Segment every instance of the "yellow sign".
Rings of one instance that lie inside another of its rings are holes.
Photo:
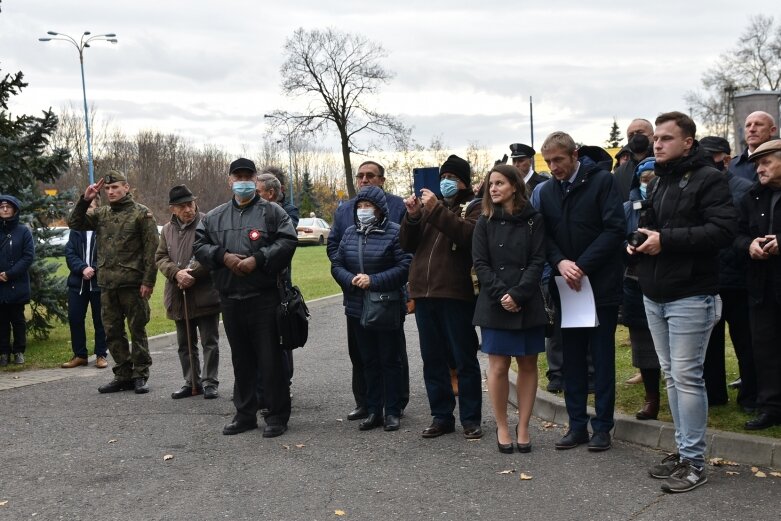
[[[56,189],[46,189],[43,191],[47,194],[46,195],[52,196],[56,196],[58,194],[58,190]]]

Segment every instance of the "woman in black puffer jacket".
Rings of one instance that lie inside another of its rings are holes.
[[[354,225],[346,229],[333,259],[331,273],[343,290],[345,313],[355,330],[358,347],[363,360],[367,392],[366,402],[369,415],[359,426],[360,430],[369,430],[384,424],[386,431],[398,430],[401,411],[402,367],[401,360],[403,317],[407,309],[402,289],[406,283],[412,256],[401,249],[399,242],[399,225],[388,220],[388,209],[384,192],[376,186],[367,186],[357,194],[354,215]],[[363,309],[363,299],[366,291],[380,291],[399,294],[398,311],[401,319],[398,328],[391,330],[376,330],[363,327],[360,322]]]

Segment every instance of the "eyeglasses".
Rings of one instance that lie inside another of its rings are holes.
[[[371,173],[359,173],[354,177],[358,180],[364,179],[365,178],[370,181],[375,178],[380,177],[375,174]]]
[[[12,209],[13,207],[13,205],[6,203],[0,203],[0,209]]]

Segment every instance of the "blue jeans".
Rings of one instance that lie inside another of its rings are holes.
[[[88,354],[85,322],[88,305],[91,309],[92,321],[95,333],[94,337],[95,343],[94,351],[96,356],[107,357],[107,348],[103,323],[101,317],[101,293],[97,291],[91,291],[87,290],[82,292],[68,288],[68,318],[70,330],[72,347],[75,356],[82,358],[88,358]]]
[[[591,328],[562,328],[564,392],[565,402],[569,418],[570,429],[577,432],[586,431],[589,420],[587,408],[589,365],[588,356],[590,350],[594,369],[595,409],[596,415],[591,419],[592,431],[597,432],[609,432],[614,427],[615,383],[615,332],[617,324],[618,305],[602,306],[596,308],[599,326]]]
[[[455,396],[452,391],[448,361],[452,355],[458,375],[459,393],[458,397],[460,421],[463,426],[481,425],[482,389],[480,367],[477,359],[478,343],[476,331],[472,323],[475,303],[445,298],[418,298],[416,302],[416,318],[419,334],[425,385],[434,422],[444,425],[454,425]]]
[[[675,438],[680,456],[699,466],[704,465],[706,444],[705,439],[708,409],[707,395],[703,376],[704,362],[710,334],[717,321],[717,298],[708,294],[680,299],[666,303],[658,303],[644,296],[644,303],[649,326],[665,380],[669,404],[676,429]]]

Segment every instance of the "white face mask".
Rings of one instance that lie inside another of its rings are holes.
[[[366,225],[372,224],[376,222],[376,217],[374,208],[360,208],[356,210],[356,214],[358,219],[361,224]]]

